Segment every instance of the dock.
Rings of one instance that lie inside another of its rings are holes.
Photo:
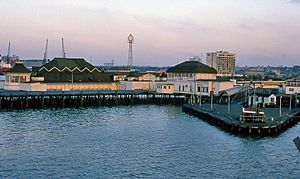
[[[187,102],[185,95],[179,94],[161,94],[151,93],[146,91],[140,90],[79,90],[77,91],[0,91],[0,110],[18,110],[31,109],[54,108],[66,108],[79,107],[102,106],[126,105],[141,104],[170,104],[181,105]]]
[[[244,123],[240,122],[240,115],[242,112],[242,105],[231,105],[229,113],[228,110],[227,105],[214,104],[212,109],[210,105],[206,104],[200,106],[199,104],[185,104],[182,108],[183,112],[184,112],[197,117],[227,132],[234,134],[245,136],[257,137],[274,136],[278,135],[284,131],[298,123],[300,120],[300,114],[299,110],[295,109],[291,111],[287,108],[282,108],[282,115],[281,117],[278,108],[265,108],[265,112],[267,116],[265,123]]]

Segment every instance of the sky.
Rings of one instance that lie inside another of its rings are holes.
[[[44,0],[0,0],[0,54],[6,55],[8,42],[11,42],[11,52],[17,55],[22,59],[37,59],[43,57],[46,39],[49,39],[48,58],[61,57],[61,38],[64,38],[67,57],[82,57],[95,65],[100,65],[113,59],[117,65],[127,65],[128,47],[127,37],[131,32],[135,39],[133,46],[133,59],[134,65],[170,66],[194,56],[205,56],[206,52],[221,50],[226,50],[237,54],[236,62],[238,66],[245,66],[268,65],[272,66],[283,65],[291,66],[300,64],[300,0],[183,0]]]

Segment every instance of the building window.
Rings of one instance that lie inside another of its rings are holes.
[[[164,89],[166,89],[166,86],[164,86]]]
[[[181,91],[181,86],[179,84],[179,91]]]
[[[293,92],[294,90],[294,88],[289,88],[289,91]]]
[[[184,85],[181,87],[183,87],[182,89],[184,92]]]

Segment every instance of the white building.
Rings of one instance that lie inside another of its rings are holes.
[[[169,94],[173,94],[174,92],[174,84],[162,83],[161,84],[157,84],[157,87],[156,92],[158,93]]]
[[[285,88],[284,86],[285,94],[300,94],[300,79],[292,79],[294,80],[290,80],[286,81]]]
[[[216,95],[221,91],[229,88],[233,88],[237,81],[225,81],[221,79],[217,79],[217,72],[215,69],[208,66],[198,61],[187,61],[182,63],[168,69],[167,72],[168,80],[168,84],[174,84],[174,93],[192,94],[205,96],[209,96],[212,91]]]
[[[258,106],[258,105],[267,106],[275,106],[276,104],[276,99],[277,99],[275,95],[273,94],[255,94],[257,95],[252,95],[248,97],[248,105],[250,106],[254,105],[254,104]]]

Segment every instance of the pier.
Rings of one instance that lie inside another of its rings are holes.
[[[199,104],[185,104],[182,108],[183,112],[190,114],[199,118],[227,132],[239,135],[246,136],[256,137],[274,136],[278,135],[284,131],[298,123],[300,120],[300,112],[296,110],[289,112],[289,109],[285,108],[282,109],[282,116],[280,116],[279,108],[266,108],[265,111],[267,115],[266,123],[244,123],[240,122],[239,118],[242,111],[242,105],[232,105],[230,113],[228,113],[226,105],[219,105],[215,104],[212,110],[210,105],[204,105],[200,106]]]
[[[55,108],[85,107],[96,106],[105,106],[122,105],[145,104],[170,104],[181,105],[186,103],[187,99],[185,95],[179,94],[161,94],[151,93],[141,90],[99,90],[81,91],[47,91],[43,92],[37,91],[33,91],[29,92],[25,91],[0,91],[0,110],[17,110],[32,109]]]

